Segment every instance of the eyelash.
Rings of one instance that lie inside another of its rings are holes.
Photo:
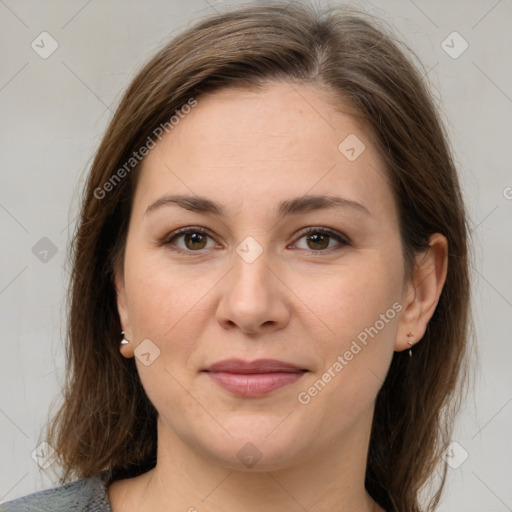
[[[321,234],[337,240],[341,246],[346,246],[350,245],[349,239],[343,234],[329,228],[310,227],[300,232],[298,240],[310,234]],[[171,233],[161,241],[160,245],[170,246],[174,245],[172,242],[186,234],[193,233],[197,233],[213,239],[208,230],[200,227],[195,227],[191,227],[181,228]],[[170,250],[176,251],[175,252],[192,256],[199,254],[208,249],[188,250],[178,248],[175,246]],[[310,253],[317,254],[324,252],[330,253],[333,248],[331,248],[316,250],[309,250]]]

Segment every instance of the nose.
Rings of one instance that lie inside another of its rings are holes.
[[[269,267],[267,259],[264,253],[251,263],[247,262],[235,255],[234,267],[222,281],[221,298],[216,313],[217,320],[224,329],[233,329],[238,328],[246,334],[266,334],[283,328],[288,324],[290,317],[290,311],[286,301],[286,287],[281,280],[277,272]]]

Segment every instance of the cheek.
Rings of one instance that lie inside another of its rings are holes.
[[[145,251],[135,247],[131,252],[127,250],[125,270],[126,285],[129,298],[129,310],[134,338],[140,341],[149,337],[159,348],[163,355],[171,353],[173,364],[184,366],[199,340],[208,316],[205,310],[207,306],[207,291],[214,286],[218,278],[212,271],[196,271],[191,264],[182,270],[170,264],[164,253],[157,251]]]
[[[403,307],[400,302],[401,298],[402,268],[399,253],[392,261],[373,252],[366,258],[361,258],[358,264],[337,271],[336,275],[324,280],[323,294],[317,293],[317,305],[311,308],[319,312],[319,316],[328,326],[330,330],[321,329],[327,334],[317,338],[317,352],[321,354],[322,366],[318,390],[322,390],[322,398],[314,400],[318,403],[335,402],[343,405],[343,411],[358,410],[371,404],[385,377],[394,352],[394,346],[400,312]],[[325,382],[327,388],[325,393],[322,386]],[[308,286],[305,281],[304,290]]]
[[[331,410],[332,403],[336,403],[336,412],[332,412],[342,423],[345,416],[355,417],[360,412],[371,406],[389,368],[394,351],[394,345],[400,312],[403,307],[400,301],[401,297],[402,269],[400,256],[397,252],[392,261],[380,256],[370,262],[370,258],[363,264],[351,267],[349,271],[339,273],[337,278],[326,282],[327,292],[324,299],[323,318],[335,334],[330,333],[321,345],[323,365],[322,372],[311,391],[305,390],[315,408],[321,410]]]
[[[159,412],[167,411],[171,407],[176,410],[196,411],[193,401],[180,384],[188,381],[189,377],[188,371],[190,358],[197,350],[204,328],[205,315],[202,309],[201,297],[205,294],[194,280],[172,269],[161,260],[139,254],[130,261],[131,266],[126,265],[126,282],[130,287],[130,319],[132,324],[133,334],[137,344],[146,339],[150,339],[158,348],[159,356],[147,367],[136,357],[136,363],[141,381],[147,395]]]
[[[322,287],[313,288],[308,280],[304,284],[304,289],[314,289],[318,290],[311,299],[314,310],[320,312],[320,316],[333,331],[343,339],[354,338],[361,332],[378,322],[378,326],[382,327],[381,315],[385,314],[386,326],[392,324],[396,314],[396,306],[393,310],[393,304],[400,300],[402,276],[399,261],[392,264],[380,258],[362,258],[358,264],[340,268],[336,272],[324,279]]]

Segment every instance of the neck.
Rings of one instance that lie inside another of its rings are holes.
[[[160,418],[158,424],[158,447],[157,464],[154,469],[136,478],[113,483],[109,491],[113,512],[146,511],[164,511],[213,512],[239,510],[250,512],[290,510],[324,512],[366,512],[383,511],[369,496],[364,487],[366,460],[371,423],[371,417],[346,434],[343,439],[333,443],[326,443],[324,452],[315,452],[314,456],[302,455],[285,467],[269,465],[242,470],[222,464],[221,457],[214,457],[184,442]]]

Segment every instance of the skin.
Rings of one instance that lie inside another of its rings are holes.
[[[115,481],[108,489],[113,512],[170,510],[175,511],[382,511],[364,490],[364,475],[375,399],[388,370],[394,352],[411,348],[407,341],[420,342],[446,279],[447,243],[443,235],[432,235],[430,248],[417,257],[413,280],[406,281],[396,205],[379,155],[371,142],[371,134],[351,116],[334,110],[326,93],[312,87],[272,82],[257,92],[241,89],[223,89],[198,100],[198,104],[145,158],[133,203],[124,262],[116,275],[117,300],[122,327],[130,344],[120,347],[124,357],[134,357],[134,348],[148,338],[161,352],[147,367],[137,357],[137,368],[145,391],[159,413],[157,466],[151,471],[133,479]],[[238,398],[211,381],[201,370],[215,362],[233,357],[249,360],[269,358],[287,361],[309,370],[300,380],[260,398]],[[306,405],[298,402],[298,394],[310,388],[365,329],[371,326],[397,302],[402,308]],[[339,195],[363,205],[369,212],[342,206],[278,218],[276,211],[278,203],[307,194]],[[146,209],[165,194],[202,195],[223,205],[226,215],[205,214],[170,205]],[[302,231],[306,227],[334,229],[350,239],[348,246],[329,236],[314,244]],[[356,134],[367,148],[352,162],[337,147],[349,134]],[[263,252],[249,264],[235,250],[248,235],[256,240]],[[197,242],[182,236],[165,245],[174,231],[185,226],[204,227],[211,234]],[[262,456],[251,469],[243,464],[236,454],[250,441]]]

